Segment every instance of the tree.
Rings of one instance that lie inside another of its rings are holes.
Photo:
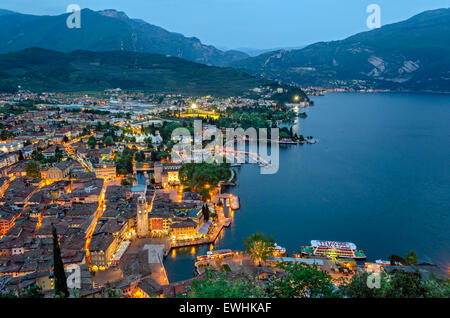
[[[231,277],[225,273],[219,273],[214,270],[206,270],[206,279],[193,280],[190,291],[186,297],[193,298],[245,298],[266,297],[264,285],[246,276],[235,277]]]
[[[145,153],[143,151],[139,151],[137,152],[136,152],[135,156],[135,160],[139,162],[143,162],[145,159]]]
[[[204,217],[204,221],[207,222],[209,220],[210,214],[209,208],[205,205],[203,205],[202,208],[202,213]]]
[[[218,185],[219,181],[224,181],[230,178],[231,174],[230,169],[230,165],[227,163],[222,164],[208,163],[186,163],[180,168],[179,175],[180,181],[184,186],[189,187],[194,191],[198,193],[206,189],[214,188]]]
[[[144,141],[148,148],[152,148],[153,146],[153,139],[150,137],[148,137],[144,139]]]
[[[417,271],[413,272],[408,272],[401,270],[396,269],[391,272],[389,286],[385,291],[384,297],[389,298],[422,298],[428,296],[428,291],[427,287],[422,280],[421,274]]]
[[[412,250],[406,255],[405,260],[408,265],[418,264],[418,256],[415,251]]]
[[[316,298],[331,297],[333,296],[334,286],[331,280],[331,276],[327,273],[321,270],[317,266],[300,263],[283,262],[276,265],[277,267],[285,271],[286,275],[271,282],[269,288],[275,297],[286,298]]]
[[[41,151],[33,150],[32,154],[32,158],[35,160],[40,162],[43,161],[44,157]]]
[[[450,279],[442,279],[436,278],[431,275],[432,277],[426,281],[424,283],[427,290],[427,294],[426,297],[433,298],[449,298],[450,296]]]
[[[388,277],[386,273],[382,272],[378,274],[364,273],[355,275],[349,280],[342,279],[342,282],[339,286],[339,295],[343,297],[358,298],[380,298],[384,296],[385,291],[388,287]],[[380,283],[379,288],[369,287],[368,281],[373,280],[378,279]],[[370,277],[370,275],[380,275],[376,277]]]
[[[14,298],[18,298],[14,293],[10,292],[6,293],[0,293],[0,299],[5,299],[5,298],[9,299]]]
[[[200,191],[201,199],[202,201],[206,202],[211,199],[211,194],[210,196],[209,190],[205,189],[204,189]]]
[[[67,280],[66,275],[64,269],[64,265],[61,257],[61,253],[57,233],[54,225],[52,229],[53,237],[53,246],[54,274],[55,285],[54,292],[56,296],[65,297],[69,297],[69,293],[67,285]]]
[[[113,289],[109,287],[106,290],[107,298],[120,298],[122,294],[122,291],[119,289]]]
[[[90,134],[90,132],[85,126],[82,130],[82,131],[79,136],[79,137],[84,136],[86,136]]]
[[[56,161],[60,161],[63,157],[63,153],[59,147],[60,146],[56,146],[55,149],[55,155],[54,157],[58,160]]]
[[[249,254],[253,261],[257,262],[259,266],[261,266],[261,262],[265,261],[267,258],[273,254],[273,248],[275,241],[271,236],[267,236],[261,232],[257,232],[244,239],[244,245],[246,248],[246,252]]]
[[[33,285],[23,290],[21,298],[44,298],[44,294],[42,293],[42,289],[38,286],[37,285]]]
[[[2,131],[1,129],[0,135],[0,139],[2,140],[6,140],[10,138],[15,136],[15,134],[14,133],[3,129]]]
[[[390,261],[390,265],[406,265],[406,260],[400,256],[394,254],[392,255],[391,255],[389,259]]]
[[[26,163],[25,168],[26,172],[26,176],[34,178],[40,178],[41,176],[40,166],[34,161],[31,161]]]
[[[117,157],[116,162],[116,166],[118,174],[120,174],[125,175],[129,173],[133,173],[133,158],[134,150],[127,148],[125,148],[121,154]]]
[[[96,124],[95,129],[97,131],[102,131],[103,127],[102,123],[98,121]]]
[[[115,144],[112,135],[111,137],[110,135],[106,137],[104,143],[105,141],[105,145],[109,147],[109,146],[113,146]]]
[[[121,180],[121,185],[124,186],[132,186],[135,179],[132,177],[126,177]]]
[[[430,275],[427,280],[423,280],[423,278],[418,271],[409,272],[399,269],[394,269],[388,273],[383,272],[376,274],[365,273],[356,275],[350,280],[340,285],[338,293],[342,296],[354,298],[417,298],[444,297],[448,298],[450,294],[450,283],[448,279],[437,279]],[[370,275],[376,275],[379,282],[379,286],[369,286],[368,282],[371,278]]]
[[[92,150],[93,147],[94,149],[97,143],[96,140],[94,136],[90,136],[87,143],[88,145]]]

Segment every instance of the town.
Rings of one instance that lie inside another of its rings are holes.
[[[60,257],[67,277],[77,274],[74,284],[68,283],[72,297],[174,297],[181,294],[199,296],[198,287],[202,280],[218,280],[210,273],[222,273],[241,279],[251,277],[252,290],[257,292],[263,282],[287,278],[293,272],[282,264],[296,264],[296,270],[309,270],[318,275],[325,274],[329,284],[339,286],[359,273],[377,274],[385,268],[415,267],[415,253],[395,260],[360,263],[366,256],[351,243],[330,247],[314,241],[311,246],[291,255],[273,240],[261,233],[254,234],[245,244],[246,251],[214,250],[214,243],[218,241],[225,228],[232,226],[234,213],[240,209],[239,197],[226,191],[236,183],[237,173],[229,164],[196,164],[173,160],[171,156],[174,143],[171,133],[178,127],[192,128],[194,119],[203,119],[203,128],[250,127],[265,128],[292,121],[296,116],[307,116],[301,110],[314,104],[307,98],[282,88],[258,87],[242,97],[216,98],[210,96],[198,97],[167,94],[148,94],[111,89],[100,93],[71,94],[65,93],[35,93],[21,89],[15,94],[0,94],[0,151],[0,236],[0,293],[19,296],[36,293],[45,297],[56,296],[55,246],[60,249]],[[198,256],[192,280],[170,282],[164,266],[164,257],[178,248],[208,244],[211,250],[207,255]],[[312,136],[300,136],[283,127],[280,131],[281,144],[316,143]],[[424,265],[420,269],[439,274],[439,269]],[[330,292],[328,285],[321,287],[321,293]],[[275,296],[285,296],[279,290]]]

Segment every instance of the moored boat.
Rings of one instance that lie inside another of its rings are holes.
[[[279,246],[276,242],[273,247],[273,256],[276,257],[280,257],[285,256],[286,252],[286,248]]]
[[[319,240],[311,240],[311,246],[301,246],[301,257],[310,256],[326,256],[332,258],[348,258],[356,260],[365,260],[366,256],[362,250],[358,250],[355,244],[350,242],[323,241]]]
[[[294,145],[298,143],[292,140],[293,139],[284,138],[280,140],[279,143],[280,144],[291,145],[289,144]]]
[[[223,258],[232,257],[234,256],[234,252],[232,250],[228,249],[222,249],[224,250],[220,250],[208,251],[206,255],[197,256],[197,261],[201,261],[219,258]]]

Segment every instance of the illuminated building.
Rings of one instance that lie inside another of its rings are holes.
[[[198,225],[196,222],[189,220],[181,222],[173,223],[172,222],[171,229],[171,236],[177,239],[186,239],[193,238],[197,236],[197,231]]]
[[[116,176],[116,165],[113,163],[101,163],[103,164],[94,165],[94,169],[96,177],[99,178],[110,179],[114,179]]]
[[[155,163],[154,169],[155,181],[157,184],[161,184],[164,188],[166,188],[171,185],[177,185],[180,183],[179,178],[179,169],[181,168],[181,164],[177,163],[161,164],[163,163]]]
[[[137,209],[137,233],[138,237],[147,237],[149,233],[149,224],[147,206],[146,200],[144,196],[142,196],[138,198]]]
[[[0,153],[0,169],[6,167],[7,167],[17,162],[18,160],[18,154],[16,153],[7,154],[3,153]]]
[[[109,267],[109,263],[113,256],[116,249],[117,242],[113,236],[106,233],[101,233],[93,236],[89,246],[90,258],[90,264],[93,269],[105,269]]]
[[[72,168],[73,164],[72,160],[68,160],[66,161],[60,162],[51,167],[46,170],[41,170],[41,175],[42,179],[48,179],[59,180],[68,177]]]

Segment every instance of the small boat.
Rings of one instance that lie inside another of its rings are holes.
[[[222,249],[224,250],[220,250],[208,251],[206,255],[197,256],[197,261],[202,261],[210,259],[223,258],[230,257],[234,256],[234,252],[232,250],[228,249]]]
[[[380,260],[376,260],[375,262],[377,265],[384,266],[390,266],[391,262],[387,260],[383,260],[379,259]]]
[[[292,145],[298,144],[296,142],[291,139],[285,138],[284,138],[280,140],[279,143],[279,144]]]
[[[285,255],[286,253],[286,249],[280,246],[276,243],[275,243],[273,247],[273,256],[276,257],[281,257]]]

